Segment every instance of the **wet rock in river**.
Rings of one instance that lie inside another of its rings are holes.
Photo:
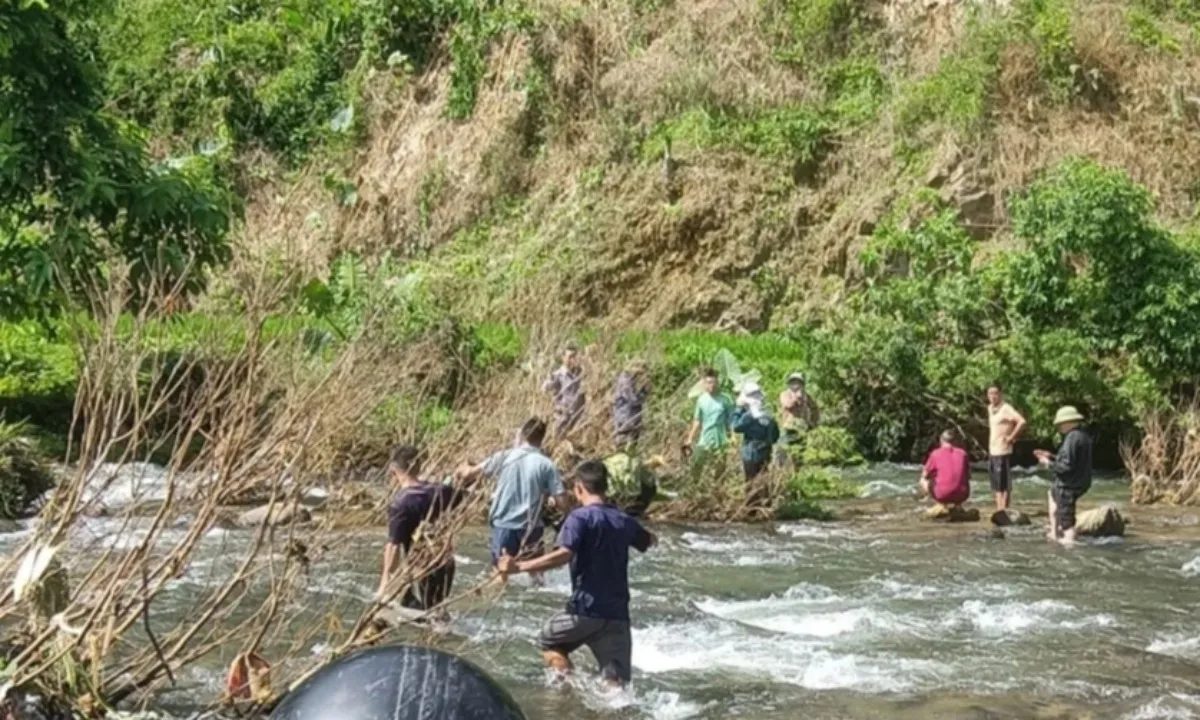
[[[1030,517],[1021,511],[1010,508],[1005,510],[998,510],[991,515],[991,523],[998,527],[1021,526],[1030,525],[1032,521]]]
[[[23,529],[18,521],[9,519],[0,519],[0,534],[5,534],[18,532]]]
[[[303,523],[311,520],[311,514],[307,508],[288,505],[277,505],[273,508],[268,504],[245,512],[237,517],[235,524],[240,527],[255,527],[261,524],[266,520],[273,526],[283,525],[293,522]]]
[[[924,512],[925,519],[942,522],[976,522],[980,520],[980,511],[976,508],[964,508],[960,506],[949,506],[938,503],[934,505]]]
[[[1109,506],[1104,506],[1099,508],[1077,513],[1075,529],[1078,536],[1097,537],[1124,536],[1126,521],[1116,508]]]

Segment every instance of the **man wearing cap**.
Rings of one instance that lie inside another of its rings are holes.
[[[787,377],[787,386],[780,395],[781,421],[783,436],[783,444],[784,448],[796,446],[806,432],[819,424],[819,409],[815,400],[807,393],[804,374],[793,372]],[[780,462],[785,460],[785,453],[780,453]]]
[[[1075,539],[1076,501],[1090,489],[1092,478],[1093,441],[1081,425],[1084,418],[1074,406],[1064,406],[1058,410],[1053,422],[1064,438],[1056,455],[1044,450],[1036,450],[1035,454],[1043,465],[1050,468],[1054,477],[1048,497],[1050,524],[1048,537],[1053,540],[1060,540],[1065,544],[1072,544]]]

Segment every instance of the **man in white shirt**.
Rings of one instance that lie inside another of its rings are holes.
[[[994,383],[987,388],[989,436],[989,474],[991,489],[994,495],[997,511],[1006,510],[1010,504],[1012,484],[1011,473],[1011,457],[1015,442],[1026,425],[1026,419],[1004,400],[1003,389],[999,383]]]

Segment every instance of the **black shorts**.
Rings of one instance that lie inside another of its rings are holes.
[[[989,457],[989,473],[990,485],[992,493],[1010,492],[1012,488],[1011,475],[1011,455],[1005,455],[1001,456],[993,456]]]
[[[580,616],[562,612],[552,617],[544,626],[539,641],[541,649],[558,652],[568,655],[585,644],[591,651],[603,676],[608,679],[628,683],[631,678],[631,658],[632,644],[629,622]]]
[[[1076,501],[1087,493],[1087,489],[1082,490],[1063,487],[1055,482],[1051,487],[1050,492],[1056,506],[1056,523],[1060,533],[1074,528],[1076,521]]]
[[[416,610],[429,610],[442,604],[449,596],[452,588],[455,572],[455,563],[451,561],[411,584],[401,601],[401,606]]]

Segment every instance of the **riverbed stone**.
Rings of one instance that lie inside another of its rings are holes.
[[[942,522],[976,522],[980,520],[980,511],[976,508],[964,508],[958,505],[950,506],[938,503],[932,506],[924,512],[925,519]]]
[[[1008,509],[995,511],[991,516],[991,523],[998,527],[1021,526],[1030,525],[1032,521],[1030,517],[1021,511],[1009,507]]]
[[[1075,529],[1078,536],[1099,537],[1124,536],[1126,521],[1118,510],[1111,506],[1104,506],[1099,508],[1077,513]]]
[[[277,505],[273,508],[268,504],[242,513],[236,519],[235,524],[240,527],[257,527],[269,518],[269,523],[273,526],[288,524],[292,522],[303,523],[311,520],[311,514],[307,508],[288,505]]]

